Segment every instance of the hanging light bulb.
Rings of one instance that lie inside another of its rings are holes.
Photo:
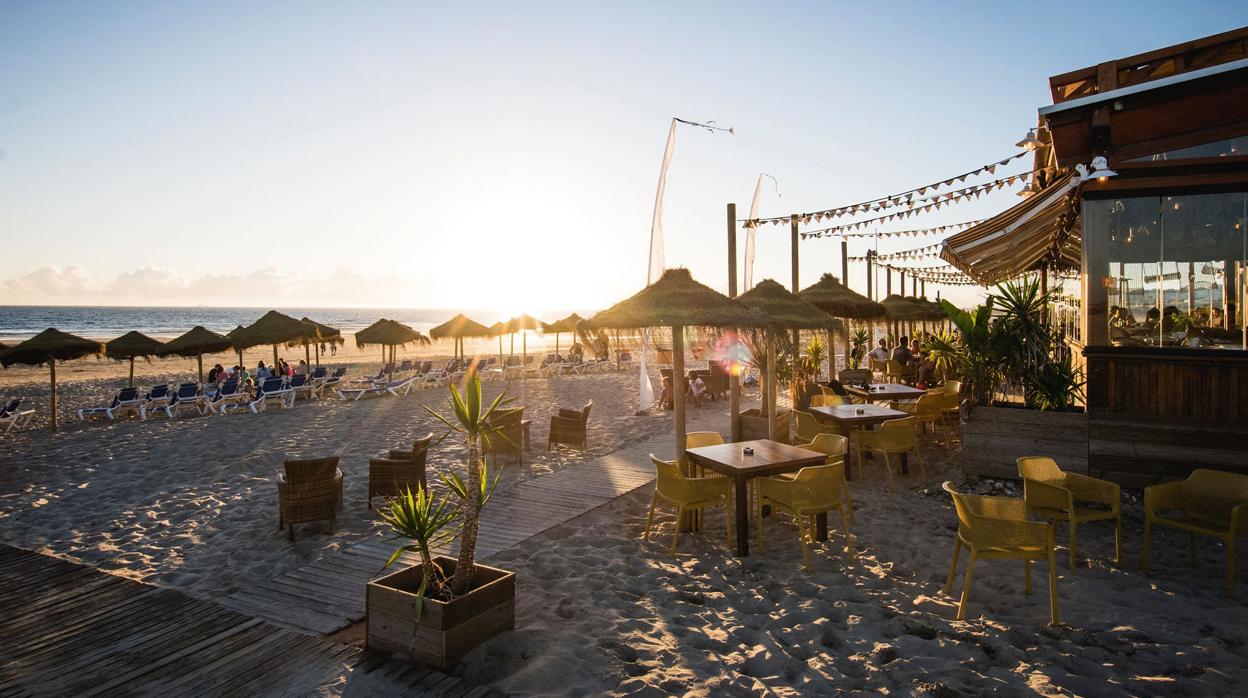
[[[1043,142],[1037,138],[1036,129],[1034,127],[1029,129],[1025,137],[1016,144],[1017,147],[1023,148],[1029,151],[1035,150],[1039,146],[1043,145]]]
[[[1093,171],[1084,179],[1091,179],[1093,178],[1102,183],[1106,182],[1109,177],[1115,176],[1118,174],[1109,168],[1106,156],[1095,156],[1090,164]]]

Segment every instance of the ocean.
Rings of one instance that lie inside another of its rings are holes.
[[[168,337],[179,335],[199,324],[220,334],[253,322],[266,312],[267,308],[195,307],[106,307],[84,306],[0,306],[0,341],[28,338],[50,327],[89,338],[107,340],[135,330],[151,336]],[[422,332],[443,323],[461,311],[442,309],[294,308],[275,308],[279,311],[296,318],[306,317],[347,332],[361,329],[384,317],[402,322]],[[464,311],[466,315],[488,326],[504,318],[494,317],[496,311]],[[573,312],[569,310],[538,317],[543,321],[552,322]]]

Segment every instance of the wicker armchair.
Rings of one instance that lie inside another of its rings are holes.
[[[369,460],[368,508],[372,509],[372,499],[376,496],[400,496],[409,491],[415,492],[418,488],[427,489],[426,464],[428,450],[433,438],[433,434],[429,434],[415,442],[411,451],[390,449],[387,458],[377,458]]]
[[[484,453],[491,455],[496,466],[498,454],[512,455],[519,465],[523,465],[524,439],[523,416],[524,407],[523,408],[498,409],[491,415],[490,424],[497,429],[498,433],[490,437],[484,447]]]
[[[277,479],[279,502],[279,530],[287,527],[289,540],[294,540],[294,524],[325,520],[330,521],[330,533],[333,533],[337,509],[341,506],[343,475],[338,466],[339,458],[335,457],[305,460],[288,460],[284,462],[285,472],[278,472]]]
[[[564,409],[560,409],[558,414],[551,417],[548,440],[548,451],[553,445],[563,444],[575,446],[584,451],[587,447],[587,422],[593,404],[592,400],[579,411]]]

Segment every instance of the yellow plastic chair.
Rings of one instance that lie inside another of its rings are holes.
[[[839,429],[834,425],[820,423],[811,413],[795,409],[796,417],[796,434],[794,443],[808,443],[812,441],[821,433],[840,434]]]
[[[1103,520],[1113,520],[1115,527],[1115,564],[1122,565],[1121,542],[1122,532],[1120,508],[1120,487],[1115,483],[1075,473],[1063,472],[1052,458],[1035,456],[1017,458],[1018,472],[1024,483],[1024,499],[1031,514],[1056,522],[1065,521],[1069,526],[1069,566],[1072,573],[1076,572],[1076,532],[1078,524]],[[1078,506],[1080,502],[1093,502],[1110,506],[1108,511]]]
[[[813,407],[826,407],[850,404],[848,397],[831,394],[824,394],[820,395],[812,396],[810,404]]]
[[[886,363],[885,374],[886,380],[892,381],[898,383],[906,383],[909,378],[913,377],[914,373],[912,368],[904,366],[898,361],[890,358]]]
[[[655,490],[647,520],[644,539],[649,540],[655,509],[660,499],[677,507],[675,532],[671,552],[676,553],[680,532],[680,522],[687,511],[712,506],[725,505],[727,513],[727,543],[731,546],[734,523],[732,507],[733,497],[733,481],[727,478],[692,478],[682,475],[676,463],[659,459],[651,453],[650,458],[655,466],[657,474]]]
[[[837,394],[830,388],[824,385],[820,385],[820,394],[824,396],[837,396]]]
[[[815,515],[835,510],[839,513],[845,536],[845,552],[853,556],[852,539],[843,502],[842,487],[845,480],[843,464],[803,467],[793,479],[787,479],[767,477],[757,479],[759,505],[756,511],[759,552],[764,552],[764,528],[761,510],[763,506],[771,506],[774,510],[786,512],[798,518],[799,534],[803,555],[803,569],[809,572],[811,568],[809,541],[814,541],[816,528]],[[802,523],[802,517],[809,517],[808,523]]]
[[[688,432],[686,438],[686,449],[696,448],[715,445],[721,445],[725,443],[723,436],[717,432]]]
[[[916,417],[906,417],[885,421],[875,430],[863,430],[858,432],[857,445],[857,459],[861,476],[864,450],[883,456],[890,489],[894,487],[891,456],[914,451],[921,471],[925,480],[927,476],[918,445],[916,422]]]
[[[1149,564],[1151,527],[1155,524],[1189,532],[1189,547],[1192,564],[1196,562],[1195,535],[1202,535],[1220,539],[1226,547],[1226,579],[1228,596],[1235,596],[1234,573],[1234,549],[1236,537],[1248,534],[1248,476],[1209,469],[1195,469],[1186,480],[1166,483],[1147,487],[1144,494],[1145,525],[1144,532],[1143,571],[1148,574]],[[1164,510],[1180,510],[1181,516],[1163,516],[1157,513]]]
[[[935,434],[938,423],[942,424],[941,435],[943,444],[948,446],[949,442],[946,430],[943,427],[943,410],[947,404],[946,393],[931,393],[921,396],[913,405],[913,413],[917,424],[922,433],[926,433],[926,427],[930,424]]]
[[[888,361],[870,358],[870,369],[873,374],[878,374],[881,376],[887,375]]]
[[[961,392],[962,386],[962,382],[958,380],[947,380],[942,386],[944,392],[959,395]]]
[[[958,391],[947,390],[939,395],[942,401],[941,415],[943,428],[945,429],[947,444],[954,432],[960,427],[962,418],[961,409],[961,403],[960,384]],[[956,381],[946,382],[947,385]]]
[[[951,482],[946,481],[942,488],[951,495],[959,522],[954,551],[944,590],[944,594],[950,594],[961,548],[965,547],[971,552],[956,619],[964,620],[973,579],[973,569],[978,559],[1021,559],[1025,561],[1026,594],[1032,592],[1031,564],[1033,560],[1047,560],[1052,626],[1059,623],[1058,599],[1056,591],[1056,569],[1052,524],[1045,522],[1029,521],[1027,507],[1023,499],[961,494],[954,489]]]
[[[799,447],[820,452],[827,456],[826,465],[841,465],[847,467],[846,462],[849,441],[847,437],[828,433],[818,434],[812,442],[805,444],[800,444]],[[849,518],[850,522],[855,522],[855,512],[847,480],[841,483],[841,489]],[[781,479],[793,479],[795,474],[785,473],[774,477]],[[842,469],[842,479],[846,471]]]

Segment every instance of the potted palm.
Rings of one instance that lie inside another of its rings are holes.
[[[425,407],[448,428],[443,437],[461,437],[467,449],[466,479],[451,471],[438,473],[449,494],[440,497],[421,488],[389,503],[383,516],[397,536],[410,541],[395,550],[386,567],[396,561],[403,552],[417,552],[421,564],[374,579],[367,586],[367,646],[372,649],[402,654],[420,662],[447,670],[476,645],[514,626],[515,573],[476,563],[475,552],[481,512],[490,499],[499,478],[489,479],[482,448],[493,438],[507,438],[491,425],[490,417],[500,405],[506,404],[505,391],[486,407],[483,403],[480,380],[474,369],[468,374],[462,395],[453,383],[449,388],[453,415],[449,418]],[[457,540],[460,548],[455,558],[434,554],[435,550]]]

